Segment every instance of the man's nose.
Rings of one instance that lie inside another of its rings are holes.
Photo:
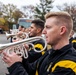
[[[42,32],[42,34],[46,34],[46,32],[45,27]]]

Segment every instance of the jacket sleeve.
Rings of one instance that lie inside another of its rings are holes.
[[[44,54],[47,49],[47,47],[44,51],[40,52],[36,52],[32,49],[34,48],[30,48],[30,51],[28,53],[29,57],[28,55],[28,59],[29,63],[31,63],[35,61],[43,55],[44,55]],[[43,49],[45,44],[43,44],[45,43],[41,40],[34,42],[34,45],[35,49],[39,51]]]
[[[73,70],[69,68],[58,67],[49,75],[76,75],[74,71]]]
[[[56,64],[52,67],[51,72],[53,75],[76,75],[76,63],[75,60],[73,60],[73,57],[72,60],[67,59],[67,60],[61,60],[62,61],[56,62]],[[72,57],[72,56],[71,56]]]
[[[28,75],[28,74],[24,68],[23,67],[21,63],[22,62],[18,62],[14,63],[11,67],[8,68],[9,74],[10,75]]]
[[[28,59],[29,63],[31,63],[35,61],[43,55],[40,53],[38,53],[33,50],[32,50],[28,52],[28,56],[29,54]]]
[[[23,60],[24,63],[18,62],[15,63],[10,67],[8,69],[10,75],[32,75],[30,74],[35,75],[36,69],[36,63],[38,62],[33,63],[29,63],[28,60]]]

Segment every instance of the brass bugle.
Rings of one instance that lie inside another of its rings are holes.
[[[45,38],[41,37],[41,36],[38,36],[38,37],[31,37],[31,38],[28,38],[20,41],[21,41],[13,42],[14,43],[0,44],[0,52],[1,50],[5,50],[6,49],[7,51],[10,54],[10,49],[7,49],[7,48],[9,48],[13,46],[15,47],[16,45],[24,44],[25,43],[25,44],[31,44],[32,45],[35,52],[41,52],[44,51],[46,49],[47,44]],[[42,50],[37,50],[34,48],[34,45],[31,42],[33,42],[42,39],[44,41],[45,45],[44,48]],[[19,51],[17,49],[16,52],[18,54],[20,53],[21,54],[21,56],[24,56],[24,58],[28,58],[28,51],[26,50],[26,47],[24,51],[24,48],[23,49],[19,49]],[[14,50],[11,48],[11,50]],[[21,51],[19,52],[19,51]],[[23,51],[22,50],[23,50]],[[26,56],[25,56],[26,55]]]

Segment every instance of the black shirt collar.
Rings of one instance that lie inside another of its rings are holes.
[[[60,49],[54,50],[52,47],[52,51],[60,51],[69,50],[67,49],[72,48],[72,44],[68,44],[66,45]]]

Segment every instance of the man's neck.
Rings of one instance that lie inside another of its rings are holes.
[[[63,40],[65,41],[61,41],[57,43],[57,44],[52,46],[52,47],[54,50],[58,50],[65,46],[66,45],[70,44],[69,43],[69,41],[67,40]]]
[[[35,36],[41,36],[43,34],[40,33]]]

